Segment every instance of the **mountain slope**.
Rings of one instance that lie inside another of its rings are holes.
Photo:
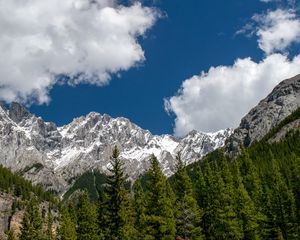
[[[86,172],[95,169],[105,173],[109,163],[112,146],[117,145],[121,152],[121,158],[125,161],[126,171],[130,178],[135,178],[146,170],[149,165],[148,159],[153,152],[158,158],[165,175],[169,175],[173,173],[175,166],[175,156],[177,152],[181,151],[183,160],[188,164],[199,159],[211,151],[224,145],[225,140],[231,133],[230,129],[208,134],[194,131],[190,132],[186,137],[179,139],[169,135],[152,135],[149,131],[142,129],[125,118],[112,118],[106,114],[102,115],[92,112],[87,115],[74,119],[70,124],[60,127],[50,122],[45,122],[40,118],[35,116],[22,106],[14,102],[7,110],[2,103],[0,107],[0,163],[23,175],[34,183],[38,183],[52,190],[63,193],[71,186],[74,179]]]
[[[0,239],[7,239],[4,233],[8,230],[13,230],[16,234],[20,232],[25,207],[29,199],[33,198],[37,199],[40,204],[40,207],[45,206],[44,210],[48,210],[49,203],[53,207],[57,207],[58,200],[52,193],[46,192],[39,186],[35,186],[29,181],[28,181],[16,174],[11,172],[9,169],[0,166]]]
[[[247,114],[241,121],[239,126],[227,141],[226,146],[226,150],[231,156],[235,156],[239,151],[239,144],[243,145],[247,147],[251,146],[254,142],[262,139],[269,131],[280,123],[284,119],[288,116],[298,108],[300,107],[300,74],[294,77],[283,81],[274,88],[272,92]]]

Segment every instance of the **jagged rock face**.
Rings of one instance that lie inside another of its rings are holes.
[[[154,153],[158,159],[165,174],[170,176],[174,171],[176,163],[175,159],[177,152],[181,152],[183,160],[188,164],[194,162],[215,149],[223,146],[226,138],[231,134],[232,130],[228,129],[213,133],[190,132],[186,137],[180,139],[169,135],[156,136],[142,129],[125,118],[112,118],[106,114],[102,115],[93,112],[85,116],[74,119],[70,124],[58,128],[54,123],[46,122],[30,113],[18,103],[13,103],[8,111],[0,104],[0,164],[9,167],[14,171],[19,172],[34,183],[39,183],[48,188],[63,194],[70,187],[73,179],[89,170],[98,169],[103,172],[107,171],[113,146],[117,145],[121,152],[120,157],[124,160],[127,174],[131,178],[135,178],[146,171],[149,166],[149,157]]]
[[[294,77],[283,81],[275,87],[273,91],[255,107],[242,119],[240,124],[238,128],[234,130],[234,132],[228,140],[226,144],[226,149],[229,154],[233,157],[239,152],[239,145],[241,144],[248,148],[255,141],[261,140],[272,128],[276,126],[285,118],[298,108],[300,107],[300,74]]]
[[[28,118],[32,117],[32,114],[28,112],[26,108],[25,108],[21,105],[16,102],[12,102],[9,112],[9,116],[14,122],[19,123],[23,120],[27,119]]]

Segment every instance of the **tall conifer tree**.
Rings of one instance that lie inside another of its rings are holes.
[[[272,173],[271,175],[272,189],[272,196],[271,201],[272,207],[272,211],[275,217],[275,221],[277,225],[280,229],[284,239],[295,239],[299,236],[297,227],[296,218],[296,210],[295,199],[292,191],[288,188],[286,183],[284,179],[281,174],[277,161],[273,157],[271,160]]]
[[[123,162],[119,158],[119,151],[117,147],[114,147],[111,158],[111,168],[108,169],[110,173],[107,178],[107,182],[105,190],[106,196],[107,219],[108,229],[108,234],[106,237],[107,239],[118,240],[123,240],[123,228],[125,224],[126,220],[126,215],[128,214],[124,210],[125,205],[127,200],[126,197],[126,193],[124,185],[125,181],[124,166]]]
[[[207,187],[207,206],[205,210],[204,216],[205,226],[204,231],[207,239],[239,239],[243,237],[243,233],[236,213],[234,207],[234,202],[232,197],[234,193],[230,190],[231,188],[226,187],[221,174],[220,171],[215,170],[215,172],[212,172],[209,162],[205,162],[205,179]]]
[[[186,171],[184,164],[181,159],[180,153],[176,155],[177,165],[176,172],[174,176],[175,183],[176,201],[176,222],[177,236],[181,236],[185,239],[202,239],[201,220],[203,213],[198,206],[194,194],[192,183]]]
[[[80,195],[79,200],[77,214],[77,239],[80,240],[87,240],[85,239],[93,240],[97,240],[101,239],[98,224],[98,219],[97,210],[96,206],[92,203],[91,202],[86,192],[85,192]]]
[[[138,234],[138,239],[143,240],[145,237],[145,228],[146,208],[146,201],[144,191],[141,184],[141,182],[138,178],[135,183],[134,186],[134,204],[136,216],[135,217],[135,224]]]
[[[150,169],[148,173],[149,177],[147,184],[147,199],[146,222],[146,235],[145,239],[173,240],[175,237],[176,225],[174,216],[173,207],[167,193],[166,177],[163,174],[159,166],[157,158],[153,154],[151,157],[151,165]]]
[[[241,221],[242,227],[243,227],[244,239],[260,239],[260,223],[265,219],[262,213],[256,211],[255,205],[248,193],[243,183],[242,178],[237,161],[233,163],[234,170],[235,176],[234,174],[235,186],[235,202],[236,206],[235,206],[237,213],[238,217]]]
[[[62,212],[60,222],[59,234],[61,240],[75,240],[77,239],[76,228],[76,224],[75,219],[72,219],[72,215],[69,213],[68,209],[63,209]]]
[[[22,223],[22,227],[21,231],[20,240],[41,240],[43,236],[42,233],[42,221],[37,200],[33,197],[27,204],[24,215]]]

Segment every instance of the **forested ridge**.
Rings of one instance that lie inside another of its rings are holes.
[[[56,201],[54,194],[53,193],[44,191],[42,187],[33,185],[30,181],[26,180],[22,177],[16,174],[11,172],[8,168],[6,168],[1,165],[0,166],[0,191],[5,193],[9,193],[21,199],[25,200],[30,198],[30,196],[35,195],[39,200],[44,201],[48,201],[52,202]]]
[[[73,239],[84,240],[89,239],[138,240],[210,239],[299,239],[300,225],[300,131],[296,130],[289,132],[281,142],[271,144],[267,141],[286,124],[299,118],[299,109],[260,141],[246,149],[242,149],[241,155],[235,160],[228,159],[221,148],[210,154],[202,161],[186,167],[180,157],[180,152],[177,156],[177,171],[169,180],[163,175],[158,162],[154,155],[150,158],[151,165],[146,177],[137,180],[128,188],[124,171],[124,165],[119,158],[119,152],[117,148],[112,152],[110,174],[105,178],[87,176],[81,179],[82,184],[89,178],[96,182],[98,178],[105,183],[99,187],[95,187],[92,194],[88,191],[76,191],[69,195],[68,199],[59,203],[60,214],[58,231],[50,234],[52,227],[41,227],[42,223],[53,224],[52,215],[47,214],[44,219],[38,210],[36,201],[32,201],[26,208],[23,227],[21,232],[20,239],[56,239],[69,240]],[[19,184],[15,179],[13,185],[2,177],[4,181],[0,183],[1,189],[6,191],[15,192],[17,188],[11,187]],[[29,189],[42,199],[48,199],[32,186],[20,188]],[[13,233],[9,232],[9,239],[17,238]],[[1,167],[0,171],[9,171]],[[28,190],[23,190],[23,196]]]

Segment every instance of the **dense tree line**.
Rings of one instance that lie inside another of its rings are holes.
[[[41,186],[37,186],[33,185],[30,181],[26,180],[22,177],[14,173],[10,170],[0,165],[0,191],[2,192],[9,193],[13,195],[22,199],[26,200],[30,199],[30,198],[32,194],[36,196],[40,201],[48,201],[55,202],[56,200],[54,195],[50,192],[45,191]]]
[[[88,239],[95,240],[163,240],[238,239],[300,239],[300,223],[300,131],[289,132],[281,142],[270,144],[266,138],[247,149],[243,149],[241,154],[236,160],[229,160],[221,149],[212,153],[202,161],[187,167],[183,163],[179,153],[177,157],[176,173],[169,179],[164,176],[160,168],[159,163],[153,154],[150,160],[150,168],[145,179],[136,181],[128,189],[123,163],[120,159],[118,149],[114,148],[110,163],[109,174],[101,191],[97,192],[98,200],[91,200],[87,192],[80,192],[78,196],[62,203],[61,209],[59,230],[57,235],[51,235],[49,230],[52,223],[51,216],[41,217],[34,200],[29,204],[24,215],[23,226],[20,239],[43,239],[84,240]],[[47,227],[43,229],[41,222],[48,222],[48,235]]]

